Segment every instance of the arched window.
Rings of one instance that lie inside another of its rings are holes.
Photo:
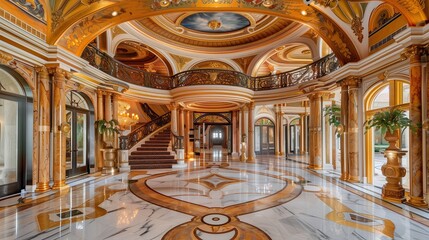
[[[410,91],[409,83],[397,80],[393,82],[393,80],[377,86],[369,90],[365,98],[365,115],[366,119],[371,118],[376,112],[387,110],[394,108],[398,108],[406,111],[407,115],[409,111]],[[388,144],[380,130],[369,129],[366,134],[365,139],[366,153],[365,151],[366,163],[366,170],[368,182],[372,183],[376,186],[382,187],[386,181],[381,172],[381,167],[386,160],[384,156],[384,150],[387,148]],[[402,134],[400,139],[399,146],[404,150],[408,150],[409,142],[409,130],[405,129]],[[408,170],[408,157],[406,154],[402,159],[402,165]],[[407,173],[403,180],[403,185],[407,190],[409,181],[409,174]]]

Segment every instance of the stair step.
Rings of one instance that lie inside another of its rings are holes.
[[[138,146],[137,151],[149,151],[147,150],[156,151],[167,151],[167,147],[156,147],[142,146],[144,147],[139,147]]]
[[[132,156],[137,155],[135,156],[146,155],[155,155],[156,153],[156,156],[169,156],[172,154],[168,151],[154,151],[149,150],[145,151],[133,151],[131,154]]]
[[[174,159],[174,156],[172,155],[133,155],[129,156],[129,159],[137,160],[141,160],[154,159],[165,160]]]
[[[145,142],[147,143],[140,145],[143,146],[159,146],[164,147],[169,145],[169,143],[155,143]]]
[[[175,164],[178,162],[174,159],[161,159],[163,160],[155,159],[148,159],[142,160],[130,159],[129,162],[129,164],[134,166],[135,165],[153,164]]]
[[[136,165],[130,166],[131,170],[142,169],[166,169],[170,168],[171,169],[173,164],[146,164],[144,165]]]

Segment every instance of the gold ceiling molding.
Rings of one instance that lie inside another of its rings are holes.
[[[183,67],[189,62],[193,59],[191,58],[186,57],[173,54],[170,53],[170,54],[174,60],[178,69],[179,72],[183,71]]]
[[[267,39],[269,37],[288,33],[293,26],[297,24],[285,19],[278,18],[272,21],[268,26],[264,26],[262,31],[255,30],[252,32],[243,34],[240,31],[238,35],[234,33],[220,34],[185,34],[181,31],[178,32],[174,30],[162,27],[164,26],[151,18],[145,18],[138,21],[138,28],[140,28],[146,33],[152,36],[156,33],[157,39],[161,39],[165,42],[171,43],[171,40],[186,46],[213,47],[232,47],[247,44],[254,43],[258,41]],[[224,36],[221,38],[218,36]]]
[[[250,64],[254,57],[255,59],[256,55],[254,55],[252,56],[244,57],[235,59],[231,59],[235,62],[240,66],[244,73],[247,73],[248,69]]]
[[[118,26],[115,26],[110,29],[111,31],[112,39],[113,39],[117,36],[123,34],[127,34],[123,29]]]
[[[145,5],[142,1],[122,0],[111,1],[103,0],[88,5],[76,0],[53,1],[51,20],[48,24],[50,25],[51,31],[48,37],[48,43],[53,44],[57,44],[80,56],[80,54],[88,43],[98,35],[107,29],[118,24],[132,20],[163,14],[170,12],[196,11],[196,7],[186,7],[163,9],[155,11],[151,10],[148,0]],[[221,11],[252,12],[278,16],[305,24],[317,32],[333,50],[338,58],[343,64],[349,62],[358,61],[359,57],[358,53],[353,43],[336,23],[325,14],[314,8],[306,5],[300,0],[295,0],[285,3],[283,9],[272,9],[247,5],[240,2],[232,1],[231,5],[203,4],[203,0],[197,0],[196,5],[199,11]],[[427,19],[421,6],[419,1],[403,0],[386,0],[398,9],[407,19],[410,25],[415,25]],[[120,11],[121,14],[115,17],[110,14],[114,11]],[[309,13],[305,16],[301,15],[301,10],[305,10]]]

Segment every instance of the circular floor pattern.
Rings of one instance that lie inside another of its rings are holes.
[[[234,233],[234,239],[271,239],[265,232],[256,227],[239,220],[238,216],[271,208],[281,205],[294,199],[303,191],[301,185],[293,183],[293,179],[261,171],[229,168],[217,167],[211,169],[203,168],[190,170],[185,174],[180,174],[176,171],[151,175],[131,184],[129,190],[141,199],[162,207],[194,216],[191,221],[179,224],[164,235],[162,239],[166,240],[173,239],[200,239],[198,235],[203,233],[207,235],[228,234]],[[218,198],[211,198],[210,192],[214,192]]]

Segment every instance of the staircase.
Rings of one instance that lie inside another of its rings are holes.
[[[133,151],[129,157],[129,163],[131,170],[142,169],[151,169],[172,168],[172,165],[177,163],[174,157],[168,149],[170,142],[170,129],[166,129],[158,133],[152,137],[134,151]]]

